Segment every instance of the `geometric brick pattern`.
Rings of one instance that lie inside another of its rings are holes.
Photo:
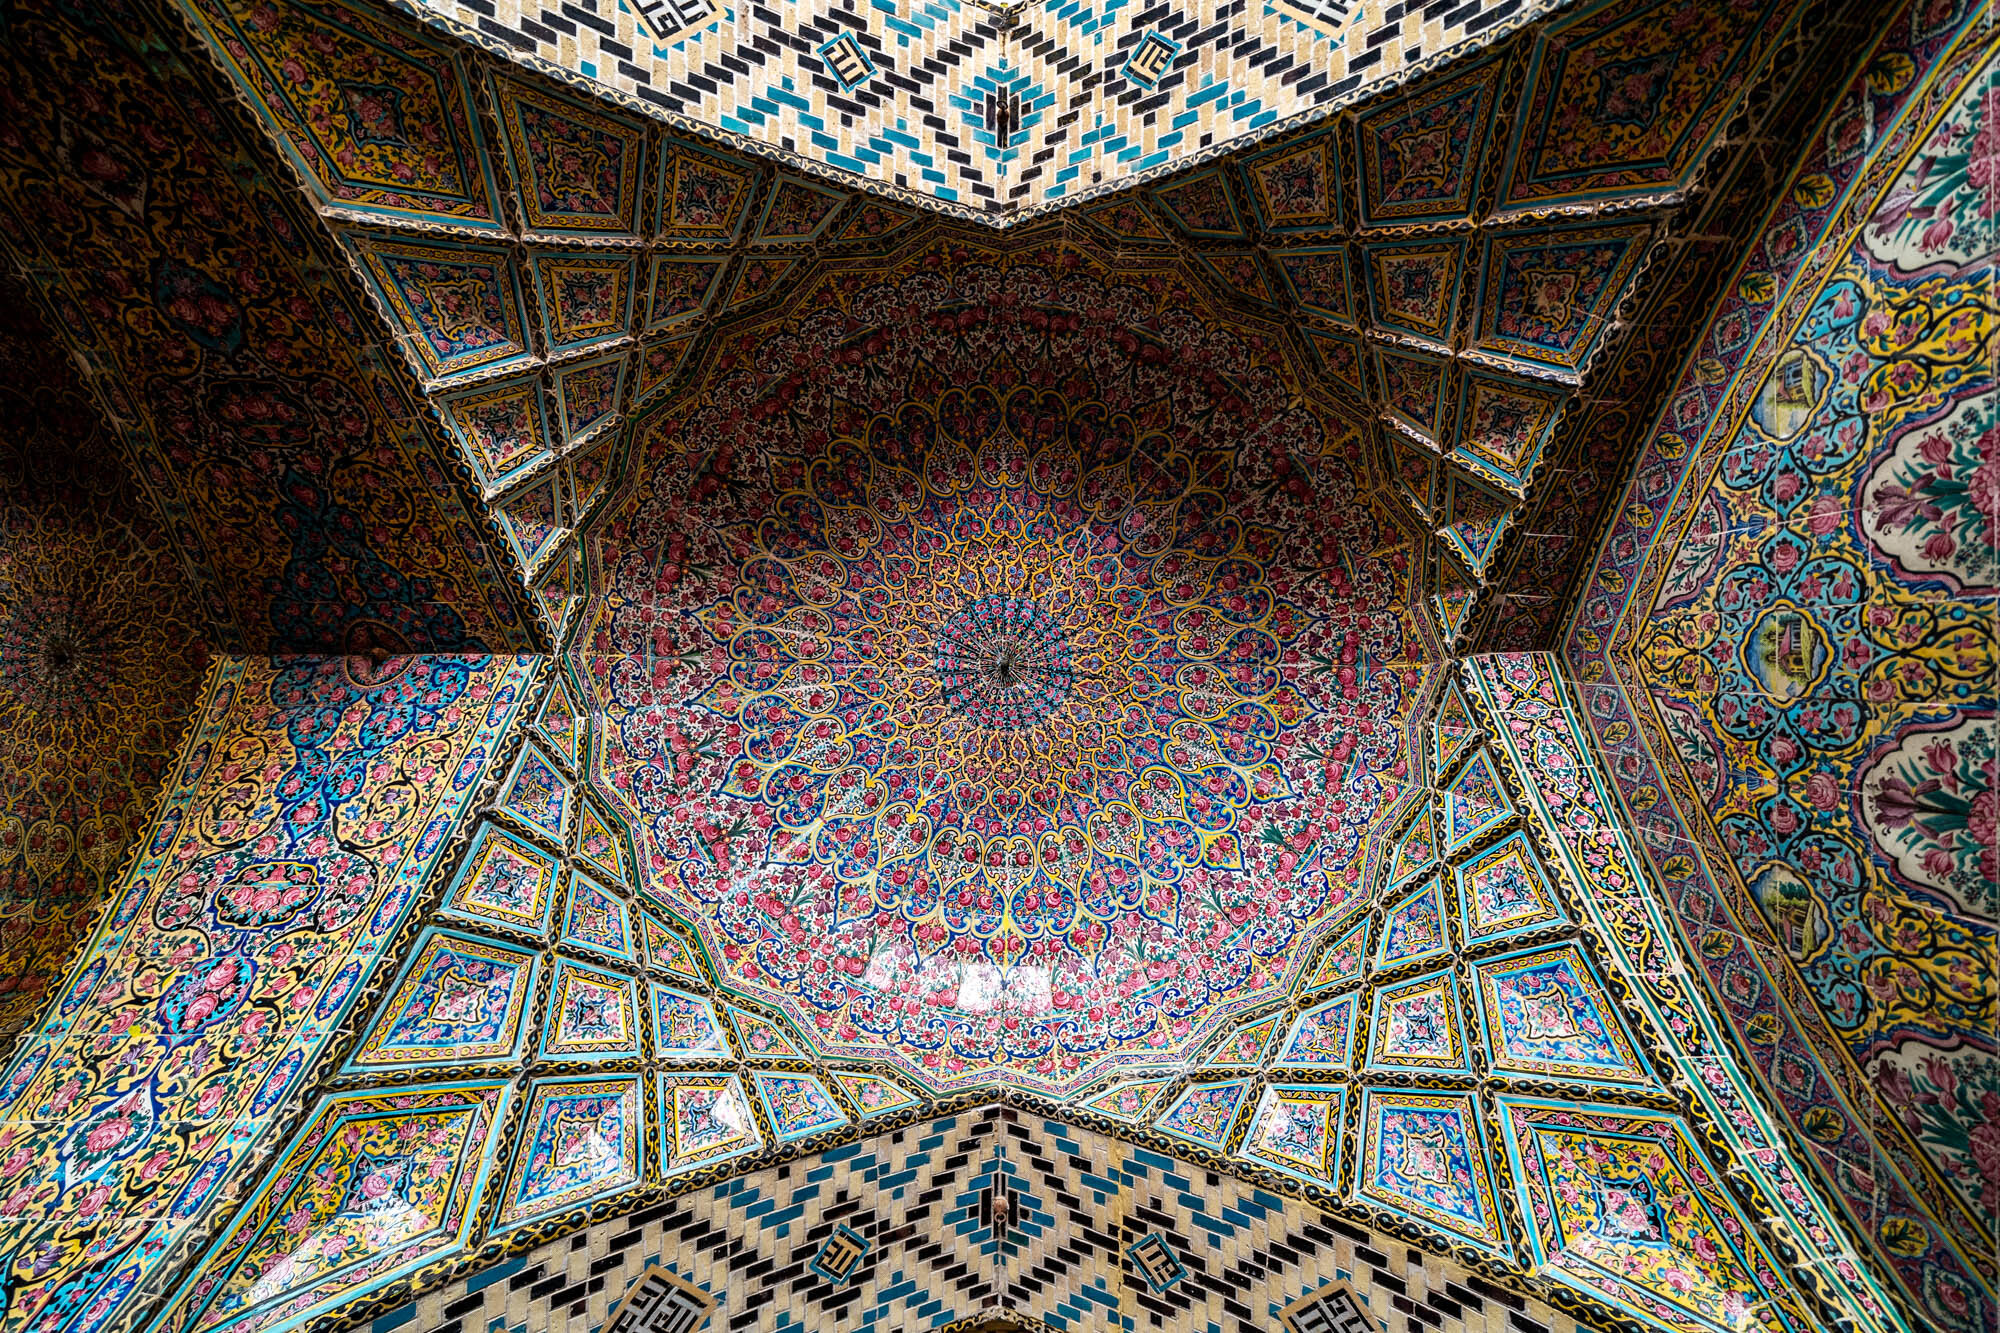
[[[411,1333],[483,1333],[496,1329],[598,1329],[631,1285],[658,1264],[716,1300],[708,1333],[837,1329],[928,1330],[970,1326],[1001,1315],[1034,1329],[1271,1333],[1286,1306],[1334,1281],[1350,1281],[1382,1329],[1482,1333],[1568,1333],[1580,1327],[1571,1317],[1441,1259],[1229,1176],[1007,1106],[994,1105],[890,1131],[598,1224],[433,1291],[375,1322]],[[860,1234],[871,1246],[848,1280],[837,1285],[811,1268],[815,1254],[839,1226]],[[1156,1295],[1124,1251],[1156,1231],[1188,1276]]]

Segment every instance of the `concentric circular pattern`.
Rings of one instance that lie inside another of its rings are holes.
[[[1236,1012],[1289,986],[1319,936],[1358,910],[1362,841],[1402,774],[1403,693],[1415,681],[1405,552],[1354,488],[1356,436],[1304,402],[1274,340],[1198,318],[1194,298],[1163,280],[1122,284],[1022,264],[945,279],[921,268],[880,287],[808,290],[789,316],[718,348],[709,377],[643,441],[642,489],[600,535],[613,563],[585,651],[605,715],[598,776],[624,805],[647,855],[649,888],[693,921],[730,985],[782,1005],[828,1054],[888,1058],[937,1089],[1003,1083],[1061,1095],[1115,1066],[1177,1059]]]
[[[937,672],[946,710],[963,715],[972,725],[1010,731],[1031,727],[1043,721],[1070,697],[1077,675],[1069,644],[1052,618],[1033,601],[990,595],[953,614],[938,633]]]

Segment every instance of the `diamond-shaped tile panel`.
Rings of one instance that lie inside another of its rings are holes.
[[[1300,1014],[1294,1021],[1277,1055],[1277,1063],[1340,1070],[1350,1068],[1352,1061],[1352,1049],[1359,998],[1358,994],[1350,994],[1321,1004]]]
[[[1278,1032],[1282,1014],[1274,1014],[1238,1026],[1223,1036],[1209,1053],[1204,1063],[1222,1067],[1256,1068],[1261,1066]]]
[[[555,374],[555,383],[559,419],[565,444],[574,443],[596,428],[614,421],[620,409],[628,358],[623,353],[563,368]]]
[[[652,969],[698,983],[702,980],[700,969],[693,959],[689,944],[683,933],[643,909],[640,913],[640,932],[648,966]]]
[[[720,154],[706,152],[678,139],[670,141],[664,157],[660,182],[660,225],[663,240],[731,241],[742,231],[757,169],[750,163]]]
[[[606,814],[596,796],[586,796],[578,804],[575,838],[576,853],[586,863],[607,877],[629,884],[633,882],[631,855],[617,820]]]
[[[560,468],[551,468],[546,474],[504,500],[495,510],[513,540],[524,567],[534,570],[566,533],[563,479]]]
[[[1445,473],[1446,489],[1443,518],[1439,532],[1474,574],[1483,577],[1497,546],[1515,511],[1515,502],[1498,491],[1478,484],[1448,468]]]
[[[645,169],[646,134],[643,127],[591,105],[504,76],[493,79],[495,104],[517,185],[524,223],[530,232],[558,235],[635,235],[638,202]]]
[[[1512,802],[1501,787],[1489,754],[1484,749],[1475,755],[1446,787],[1444,797],[1446,854],[1454,854],[1488,830],[1501,825],[1513,815]]]
[[[1135,1124],[1144,1122],[1155,1104],[1172,1083],[1171,1079],[1128,1081],[1116,1084],[1080,1103],[1083,1109],[1117,1120]]]
[[[1331,130],[1300,140],[1294,139],[1283,146],[1247,157],[1242,168],[1249,185],[1251,204],[1266,231],[1280,233],[1327,229],[1338,225],[1338,204],[1341,192]]]
[[[1449,779],[1458,760],[1477,737],[1479,728],[1466,702],[1462,689],[1455,678],[1446,677],[1432,725],[1430,755],[1433,782],[1441,782]]]
[[[649,340],[642,343],[636,357],[632,403],[634,407],[647,404],[659,393],[675,383],[695,342],[694,335],[684,337]]]
[[[537,952],[433,926],[424,932],[398,975],[366,1038],[345,1066],[350,1070],[509,1062],[520,1056],[524,1035],[523,1019],[533,994],[540,963]]]
[[[534,595],[552,624],[561,630],[573,601],[582,594],[581,566],[574,544],[561,546],[548,560],[533,584]]]
[[[560,959],[553,975],[541,1051],[545,1057],[556,1060],[637,1058],[639,1051],[639,1012],[636,986],[632,979]]]
[[[1374,962],[1380,967],[1401,967],[1412,963],[1443,956],[1450,950],[1444,924],[1443,890],[1439,882],[1433,878],[1393,902],[1387,908]]]
[[[798,265],[799,261],[791,258],[765,254],[753,254],[744,261],[728,299],[727,311],[734,312],[761,299],[778,287],[786,276]]]
[[[1602,340],[1618,302],[1628,287],[1652,233],[1651,224],[1634,224],[1617,227],[1570,229],[1539,227],[1490,235],[1485,242],[1482,301],[1477,340],[1480,348],[1526,362],[1569,370],[1577,370]]]
[[[659,1074],[660,1170],[668,1178],[708,1165],[754,1153],[763,1147],[762,1135],[738,1076],[725,1074]]]
[[[536,934],[546,931],[555,895],[555,864],[552,858],[525,841],[491,823],[482,823],[474,834],[470,850],[445,895],[443,913],[463,919],[496,922]]]
[[[1325,949],[1305,989],[1311,991],[1327,989],[1358,978],[1367,952],[1367,942],[1371,919],[1364,917]]]
[[[420,243],[351,231],[342,237],[354,250],[374,292],[398,332],[403,348],[416,360],[426,380],[441,381],[528,361],[530,356],[517,277],[509,252],[503,249],[445,242]]]
[[[831,1076],[864,1121],[879,1118],[920,1104],[921,1098],[896,1081],[875,1074],[851,1073],[831,1070]]]
[[[1234,238],[1244,235],[1242,223],[1220,170],[1211,170],[1154,191],[1154,196],[1176,224],[1190,235],[1201,237]]]
[[[1454,643],[1464,628],[1479,586],[1454,558],[1439,551],[1434,551],[1432,562],[1432,585],[1430,603],[1440,633],[1447,643]]]
[[[1560,410],[1562,398],[1552,390],[1530,386],[1483,370],[1468,369],[1459,392],[1460,408],[1450,442],[1454,459],[1512,489],[1523,490]]]
[[[1426,804],[1402,832],[1394,846],[1388,870],[1388,882],[1393,886],[1400,886],[1428,869],[1437,860],[1437,842],[1431,808]]]
[[[1467,943],[1487,943],[1567,920],[1527,833],[1518,830],[1472,861],[1455,868],[1459,889]]]
[[[1166,235],[1141,203],[1136,194],[1126,194],[1104,205],[1083,209],[1083,215],[1121,239],[1158,242],[1167,240]]]
[[[1732,1318],[1770,1328],[1810,1328],[1822,1325],[1799,1309],[1788,1287],[1759,1280],[1780,1271],[1702,1153],[1685,1120],[1670,1113],[1515,1096],[1497,1098],[1501,1125],[1527,1231],[1530,1262],[1543,1277],[1627,1310],[1643,1304],[1651,1318],[1690,1328],[1726,1327]]]
[[[564,465],[569,479],[569,516],[576,527],[584,526],[598,500],[608,489],[619,451],[618,442],[614,439],[588,449],[566,460]]]
[[[1426,338],[1442,344],[1450,343],[1466,246],[1461,237],[1414,243],[1370,245],[1363,250],[1370,312],[1375,324],[1389,330]]]
[[[1463,1019],[1464,1014],[1454,974],[1447,969],[1376,990],[1372,1003],[1365,1068],[1368,1072],[1421,1071],[1437,1074],[1468,1074],[1470,1070],[1470,1045]]]
[[[890,236],[915,220],[916,214],[889,206],[877,200],[866,197],[859,199],[841,226],[835,239],[842,243],[875,241]]]
[[[189,1313],[192,1327],[232,1326],[275,1303],[302,1317],[322,1316],[357,1294],[464,1251],[480,1206],[508,1088],[504,1083],[464,1082],[445,1087],[415,1087],[323,1097],[218,1241],[208,1247]]]
[[[1447,380],[1447,362],[1440,358],[1420,354],[1377,349],[1376,358],[1384,405],[1394,418],[1431,441],[1435,441],[1440,427]]]
[[[648,295],[645,318],[647,331],[669,328],[693,320],[708,309],[727,265],[727,257],[720,255],[657,255],[651,258],[647,281]]]
[[[531,378],[506,381],[443,397],[438,401],[482,488],[490,489],[501,485],[549,457],[554,445],[545,402],[538,380]]]
[[[655,1022],[655,1055],[662,1060],[695,1060],[716,1061],[730,1058],[732,1053],[713,1001],[654,981],[650,984],[651,1004]]]
[[[848,1117],[822,1082],[813,1075],[757,1071],[751,1077],[758,1097],[765,1109],[778,1142],[790,1143],[848,1123]]]
[[[540,1079],[532,1084],[493,1230],[504,1231],[624,1192],[641,1181],[640,1147],[643,1134],[640,1078],[637,1074],[605,1078],[586,1076]]]
[[[637,961],[638,948],[631,929],[628,908],[620,896],[583,871],[572,871],[569,877],[570,885],[561,938],[564,942],[633,962]]]
[[[1229,293],[1241,299],[1264,305],[1274,304],[1274,297],[1254,252],[1203,253],[1197,256],[1200,263]]]
[[[246,89],[321,203],[365,215],[373,213],[398,222],[496,230],[500,227],[497,187],[488,168],[467,68],[473,53],[459,41],[395,19],[367,4],[341,0],[322,5],[253,10],[200,6],[189,17],[213,29],[212,50]]]
[[[1502,67],[1490,59],[1449,80],[1431,84],[1418,93],[1359,117],[1357,124],[1362,176],[1361,209],[1365,226],[1449,221],[1469,216],[1476,193]]]
[[[498,806],[558,842],[562,841],[570,800],[570,787],[550,755],[531,740],[517,759]]]
[[[1366,361],[1359,338],[1305,327],[1300,330],[1309,349],[1330,386],[1357,402],[1365,401],[1368,395]]]
[[[1358,1200],[1386,1209],[1410,1221],[1499,1255],[1509,1251],[1493,1192],[1480,1117],[1474,1100],[1466,1094],[1435,1094],[1372,1088],[1363,1091],[1359,1117],[1359,1159],[1353,1189]]]
[[[1167,1135],[1220,1151],[1223,1147],[1245,1101],[1252,1080],[1239,1079],[1220,1082],[1197,1084],[1186,1089],[1155,1121],[1154,1128]]]
[[[847,197],[845,193],[790,177],[780,177],[773,188],[757,233],[759,243],[807,242],[817,238]]]
[[[1333,1188],[1338,1178],[1342,1136],[1341,1129],[1348,1091],[1344,1085],[1328,1086],[1279,1084],[1265,1088],[1238,1155],[1248,1161],[1323,1188]]]
[[[1353,288],[1347,246],[1319,246],[1275,251],[1272,257],[1292,297],[1306,314],[1349,326],[1354,322]]]
[[[630,328],[639,261],[635,256],[587,252],[539,252],[530,259],[545,337],[552,354],[609,343],[626,336]]]
[[[798,1043],[781,1021],[747,1010],[728,1005],[727,1013],[736,1034],[738,1047],[745,1053],[746,1058],[806,1058]]]
[[[1575,943],[1511,954],[1475,964],[1473,986],[1477,990],[1490,1065],[1499,1072],[1593,1083],[1637,1084],[1650,1082],[1606,986]]]
[[[563,762],[574,767],[579,757],[579,733],[585,724],[570,695],[564,673],[558,670],[553,677],[537,718],[537,730],[553,751]]]

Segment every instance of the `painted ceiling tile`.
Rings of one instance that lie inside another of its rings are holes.
[[[731,1058],[731,1049],[712,1000],[652,981],[650,989],[655,1025],[654,1051],[659,1059],[717,1061]]]
[[[1488,943],[1568,920],[1526,831],[1516,831],[1474,860],[1453,868],[1460,890],[1463,926],[1468,943]]]
[[[640,933],[649,967],[696,983],[702,982],[701,970],[693,960],[686,937],[680,930],[668,925],[651,913],[640,910]]]
[[[1161,1133],[1219,1151],[1224,1147],[1251,1086],[1251,1080],[1240,1079],[1222,1082],[1197,1084],[1183,1091],[1154,1122],[1154,1128]]]
[[[638,201],[645,169],[646,135],[638,124],[523,81],[497,76],[492,83],[495,103],[516,180],[523,219],[529,232],[556,235],[636,235]]]
[[[808,1058],[780,1021],[733,1006],[727,1006],[726,1011],[737,1036],[737,1043],[747,1058]]]
[[[567,367],[555,373],[556,393],[565,446],[573,444],[595,429],[613,422],[620,408],[628,357],[622,354]]]
[[[1470,1044],[1467,1040],[1462,1007],[1454,974],[1447,969],[1374,991],[1366,1071],[1420,1070],[1445,1074],[1470,1074]]]
[[[555,865],[550,857],[520,838],[492,824],[481,824],[473,836],[472,846],[445,897],[445,914],[473,921],[496,922],[538,935],[546,930],[555,898]]]
[[[1438,437],[1447,390],[1449,361],[1434,357],[1377,348],[1376,363],[1382,389],[1384,405],[1394,417],[1432,442]]]
[[[631,406],[635,408],[649,405],[658,393],[676,382],[696,341],[692,335],[688,337],[648,340],[642,344],[637,357]]]
[[[1488,60],[1455,78],[1357,119],[1357,131],[1362,163],[1362,221],[1369,226],[1448,221],[1469,217],[1487,149],[1487,136],[1499,88],[1502,65]]]
[[[1166,235],[1134,194],[1121,197],[1108,203],[1084,209],[1082,214],[1122,239],[1152,242],[1166,240]]]
[[[1174,1084],[1170,1077],[1152,1080],[1120,1082],[1100,1093],[1086,1097],[1078,1104],[1084,1109],[1112,1119],[1134,1124],[1144,1124],[1158,1100]]]
[[[523,379],[488,385],[442,398],[445,415],[483,488],[498,488],[550,456],[553,444],[545,403],[538,379]]]
[[[631,855],[616,819],[609,816],[595,796],[586,795],[578,801],[575,834],[576,855],[594,869],[612,879],[629,884],[632,879]]]
[[[1500,785],[1494,771],[1489,753],[1483,750],[1476,753],[1446,787],[1444,796],[1446,852],[1454,855],[1486,832],[1505,823],[1513,814],[1512,802]]]
[[[1481,1116],[1471,1096],[1464,1094],[1432,1094],[1372,1088],[1363,1090],[1359,1117],[1359,1158],[1354,1185],[1355,1197],[1492,1254],[1510,1254],[1489,1175]]]
[[[565,837],[567,816],[571,805],[571,786],[550,755],[531,740],[523,748],[497,807],[517,817],[529,827],[560,843]]]
[[[1265,230],[1283,233],[1331,228],[1339,225],[1338,206],[1341,190],[1331,132],[1298,141],[1244,159],[1243,170],[1257,216]]]
[[[763,1148],[763,1137],[737,1075],[724,1074],[661,1074],[659,1080],[662,1175],[669,1178],[706,1166],[751,1154]]]
[[[1651,223],[1615,227],[1562,230],[1543,227],[1489,235],[1482,269],[1484,290],[1477,341],[1481,348],[1508,357],[1571,371],[1579,370],[1601,342],[1654,232]]]
[[[1340,390],[1353,400],[1366,401],[1368,395],[1366,361],[1359,338],[1321,331],[1308,326],[1302,330],[1307,345],[1317,362],[1322,373]]]
[[[1351,1066],[1353,1043],[1359,998],[1358,994],[1350,994],[1321,1004],[1300,1014],[1291,1027],[1277,1057],[1277,1064],[1310,1066],[1344,1070]]]
[[[1448,471],[1443,524],[1439,531],[1475,575],[1483,575],[1516,511],[1515,502],[1498,491],[1478,484],[1463,476]]]
[[[558,959],[552,979],[546,1028],[540,1051],[548,1059],[566,1061],[635,1058],[639,1055],[639,1011],[636,984],[628,978]]]
[[[525,1033],[523,1019],[534,993],[541,959],[534,951],[431,926],[418,940],[366,1038],[347,1062],[347,1070],[477,1064],[510,1061],[519,1056]]]
[[[660,223],[662,238],[672,240],[730,241],[740,233],[754,185],[756,169],[750,162],[706,151],[680,140],[673,140],[664,155],[660,185]]]
[[[1154,195],[1173,221],[1191,236],[1218,238],[1238,238],[1244,234],[1242,223],[1222,174],[1217,171],[1209,171],[1155,190]]]
[[[909,211],[891,207],[871,198],[860,198],[839,230],[836,240],[843,242],[875,241],[892,235],[916,220],[918,215]]]
[[[1233,296],[1264,305],[1274,304],[1274,297],[1255,252],[1201,252],[1199,262]]]
[[[840,192],[793,177],[780,177],[773,187],[756,238],[761,243],[795,243],[812,241],[818,237],[847,196]]]
[[[570,512],[580,528],[592,517],[596,504],[610,487],[622,454],[619,441],[612,440],[576,453],[564,461],[569,477]]]
[[[1348,1090],[1345,1085],[1277,1085],[1266,1087],[1238,1154],[1244,1159],[1328,1190],[1334,1188],[1338,1179]]]
[[[524,325],[519,284],[511,255],[506,249],[445,242],[416,243],[384,235],[350,232],[343,235],[370,278],[377,297],[403,337],[403,346],[418,362],[426,380],[440,381],[529,361],[531,354]]]
[[[1438,879],[1432,878],[1387,906],[1374,960],[1378,967],[1399,967],[1441,956],[1450,950],[1444,924],[1444,890]]]
[[[1367,940],[1372,918],[1364,917],[1326,948],[1306,987],[1309,992],[1335,986],[1359,978],[1367,952]]]
[[[1474,986],[1478,994],[1491,1068],[1501,1072],[1587,1082],[1650,1083],[1604,983],[1574,943],[1554,948],[1511,954],[1474,964]]]
[[[558,469],[550,469],[545,476],[534,481],[505,500],[497,511],[513,538],[524,567],[534,569],[565,534],[562,474]]]
[[[643,1141],[640,1076],[603,1077],[582,1076],[536,1080],[531,1086],[510,1169],[492,1229],[501,1233],[630,1190],[641,1182],[640,1146]]]
[[[1517,1189],[1523,1192],[1531,1258],[1550,1279],[1600,1298],[1652,1326],[1697,1333],[1752,1329],[1786,1333],[1816,1326],[1800,1308],[1723,1184],[1704,1163],[1679,1115],[1623,1108],[1582,1106],[1504,1095],[1498,1099],[1506,1146]]]
[[[570,890],[561,941],[630,961],[637,961],[638,949],[631,930],[626,904],[617,894],[583,872],[572,870],[570,874]]]
[[[646,325],[648,331],[670,328],[694,319],[707,310],[728,264],[728,256],[656,254],[650,260]]]
[[[497,1126],[508,1092],[505,1084],[468,1082],[325,1097],[207,1258],[192,1329],[276,1330],[301,1317],[365,1297],[424,1265],[463,1252],[491,1169]]]
[[[1294,300],[1308,313],[1349,326],[1354,323],[1353,289],[1349,260],[1349,247],[1342,245],[1279,250],[1272,254]]]
[[[1451,341],[1467,243],[1460,237],[1413,243],[1367,245],[1363,250],[1370,310],[1373,323],[1389,330],[1428,339],[1442,345]]]
[[[1504,194],[1508,205],[1536,206],[1652,194],[1685,186],[1689,169],[1748,85],[1741,72],[1778,33],[1771,1],[1704,8],[1678,6],[1670,0],[1628,0],[1624,3],[1593,7],[1549,27],[1538,41],[1531,82],[1515,132]]]
[[[880,1075],[843,1072],[836,1069],[828,1072],[864,1121],[875,1119],[921,1105],[922,1101],[916,1094],[896,1081]]]
[[[562,762],[573,767],[580,759],[579,732],[587,727],[585,721],[577,711],[563,672],[557,671],[551,678],[546,697],[537,719],[537,730]]]
[[[1406,883],[1432,866],[1437,861],[1437,841],[1432,810],[1426,802],[1395,842],[1388,870],[1388,882],[1396,887]]]
[[[1431,727],[1430,765],[1433,782],[1442,782],[1450,778],[1459,759],[1477,738],[1480,728],[1467,703],[1462,689],[1454,675],[1447,675]]]
[[[258,10],[241,18],[219,7],[203,6],[197,11],[228,53],[235,77],[251,95],[319,199],[330,206],[394,221],[495,230],[501,227],[496,188],[482,143],[463,46],[356,4],[335,3],[312,7],[287,5]]]
[[[552,354],[577,350],[621,339],[629,332],[638,264],[637,257],[596,252],[546,252],[536,254],[530,262],[538,290],[544,337]]]
[[[745,260],[738,271],[725,308],[727,313],[735,313],[757,302],[779,287],[793,269],[799,264],[799,260],[772,255],[754,255]]]
[[[1277,1034],[1282,1017],[1281,1013],[1246,1023],[1225,1034],[1210,1052],[1205,1063],[1221,1067],[1258,1068],[1262,1065]]]
[[[564,625],[573,602],[581,593],[581,564],[574,543],[562,545],[534,576],[533,591],[551,625],[560,631]]]
[[[770,1120],[777,1142],[788,1143],[849,1123],[847,1116],[833,1096],[819,1079],[812,1075],[758,1071],[750,1074],[758,1096]]]
[[[1478,368],[1468,368],[1460,392],[1461,407],[1453,440],[1453,457],[1515,491],[1524,489],[1563,402],[1555,392],[1509,379]]]

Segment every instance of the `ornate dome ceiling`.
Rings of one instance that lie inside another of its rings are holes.
[[[1360,905],[1371,828],[1410,776],[1404,733],[1427,653],[1408,541],[1369,499],[1354,414],[1318,396],[1275,328],[1221,314],[1169,261],[1117,262],[1071,246],[987,250],[931,243],[802,283],[778,312],[728,333],[677,406],[649,418],[637,441],[635,492],[598,529],[606,580],[586,611],[578,658],[606,727],[594,769],[642,840],[647,887],[688,914],[728,983],[779,1003],[824,1052],[884,1056],[935,1090],[981,1085],[1066,1093],[1125,1063],[1181,1059],[1223,1019],[1287,992],[1319,939]]]

